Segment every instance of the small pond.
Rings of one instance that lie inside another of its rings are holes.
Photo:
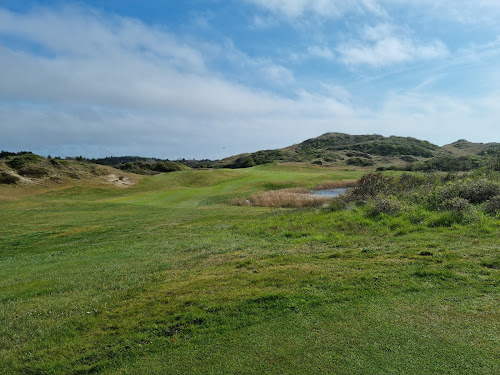
[[[329,197],[334,198],[332,197],[337,197],[347,192],[348,188],[333,188],[335,189],[316,190],[312,190],[309,194],[320,196]]]

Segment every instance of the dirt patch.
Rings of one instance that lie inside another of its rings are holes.
[[[129,178],[121,175],[114,174],[110,174],[106,176],[106,181],[111,184],[118,186],[122,186],[126,187],[127,186],[132,186],[136,183]]]

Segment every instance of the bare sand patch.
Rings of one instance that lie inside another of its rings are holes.
[[[119,175],[113,173],[106,176],[106,181],[111,184],[118,186],[125,186],[123,187],[131,186],[135,185],[135,182],[129,178],[125,176]]]

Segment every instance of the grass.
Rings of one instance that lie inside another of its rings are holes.
[[[301,188],[286,188],[284,189],[264,191],[253,195],[247,199],[237,199],[232,201],[233,204],[240,205],[250,205],[262,207],[295,208],[316,207],[323,205],[329,201],[328,197],[318,196],[310,194],[310,190]]]
[[[13,186],[1,187],[0,218],[0,373],[13,374],[101,373],[108,374],[240,374],[267,373],[299,374],[448,373],[491,374],[499,373],[500,332],[498,235],[500,220],[485,214],[469,225],[439,221],[442,212],[415,211],[391,215],[370,216],[363,206],[333,212],[315,209],[278,209],[231,206],[227,202],[266,190],[293,187],[311,188],[324,181],[358,179],[361,172],[308,168],[298,165],[264,165],[246,170],[187,171],[143,178],[137,187],[123,189],[81,184],[26,193]]]

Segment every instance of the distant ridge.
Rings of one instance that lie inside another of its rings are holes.
[[[487,161],[487,155],[496,154],[500,161],[500,143],[475,143],[462,139],[447,145],[440,147],[427,141],[410,137],[392,136],[386,137],[378,134],[366,135],[353,135],[335,132],[330,132],[284,148],[235,155],[221,160],[188,160],[184,159],[173,161],[135,156],[122,156],[97,159],[86,159],[80,156],[75,158],[45,158],[26,151],[16,153],[4,151],[0,151],[0,184],[14,184],[25,181],[45,179],[56,181],[67,178],[79,179],[111,173],[109,168],[137,174],[153,174],[188,170],[192,168],[245,168],[275,162],[307,163],[333,167],[365,167],[369,169],[377,169],[465,171],[481,168]]]
[[[378,163],[394,163],[396,158],[404,162],[421,160],[448,153],[440,147],[427,141],[420,140],[411,137],[385,136],[375,134],[371,135],[351,135],[343,133],[329,132],[315,138],[308,139],[301,143],[276,150],[265,150],[252,153],[233,156],[222,160],[221,167],[238,168],[278,161],[287,162],[312,162],[318,164],[325,164],[345,161],[348,165],[370,166]]]

